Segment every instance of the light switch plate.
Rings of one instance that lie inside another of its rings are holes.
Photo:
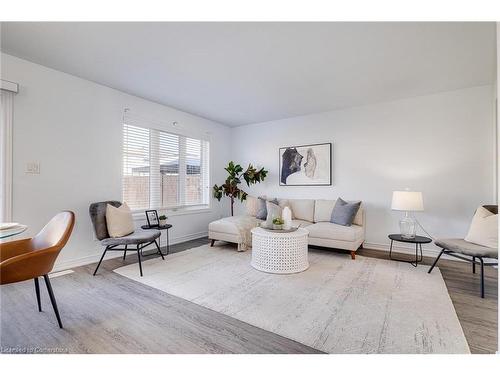
[[[38,162],[29,162],[26,164],[26,168],[25,173],[28,174],[40,174],[40,163]]]

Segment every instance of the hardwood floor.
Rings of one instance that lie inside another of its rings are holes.
[[[59,329],[49,301],[46,289],[42,281],[42,314],[37,311],[33,281],[2,286],[0,297],[0,344],[2,352],[136,353],[319,353],[317,350],[171,295],[125,278],[111,271],[126,264],[136,263],[137,259],[131,252],[124,261],[118,258],[103,261],[97,275],[91,277],[96,264],[75,268],[73,273],[51,279],[65,329]],[[439,265],[472,353],[495,353],[497,340],[497,270],[487,267],[486,299],[479,298],[479,274],[473,275],[468,264],[460,262],[443,260]],[[206,238],[171,246],[171,252],[176,252],[208,243]],[[363,248],[358,255],[387,258],[385,253]]]

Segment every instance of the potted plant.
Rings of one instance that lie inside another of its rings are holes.
[[[240,189],[238,185],[242,182],[241,179],[243,178],[248,186],[259,183],[264,180],[267,175],[268,171],[263,168],[258,170],[250,164],[244,172],[242,167],[238,164],[234,164],[232,160],[225,169],[228,173],[225,183],[220,186],[216,185],[213,186],[213,197],[220,201],[224,195],[230,198],[231,206],[231,217],[234,213],[233,207],[235,199],[239,199],[242,203],[245,200],[248,194],[244,191]]]
[[[162,214],[164,215],[159,216],[159,226],[163,226],[167,225],[167,219],[168,219],[166,215]]]
[[[284,220],[280,217],[275,217],[273,220],[273,229],[276,230],[281,230],[283,228]]]

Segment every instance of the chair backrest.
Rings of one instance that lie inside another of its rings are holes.
[[[69,211],[62,211],[52,218],[35,237],[28,240],[13,241],[5,245],[10,246],[12,255],[0,263],[0,285],[32,279],[49,273],[52,269],[56,259],[62,249],[68,241],[74,226],[75,220],[75,216],[73,212]]]
[[[107,203],[115,207],[120,207],[122,203],[118,201],[105,201],[101,202],[92,203],[89,207],[89,212],[90,216],[93,226],[95,234],[98,240],[102,240],[110,237],[107,229],[106,216],[106,211]]]
[[[498,214],[498,205],[483,205],[483,207],[489,211],[494,214]]]
[[[42,250],[52,248],[58,252],[65,246],[71,234],[75,221],[75,214],[70,211],[62,211],[53,217],[31,241],[32,245],[32,250]]]

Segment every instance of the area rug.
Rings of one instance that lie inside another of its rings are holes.
[[[167,256],[165,261],[158,258],[143,262],[144,277],[140,277],[136,263],[114,270],[119,274],[197,304],[328,353],[469,353],[469,348],[439,269],[435,269],[432,274],[427,274],[428,267],[419,265],[416,269],[411,264],[358,256],[352,261],[348,255],[333,252],[310,250],[309,255],[310,268],[300,274],[278,275],[260,272],[250,267],[251,251],[237,253],[232,246],[223,245],[212,247],[206,245]]]

